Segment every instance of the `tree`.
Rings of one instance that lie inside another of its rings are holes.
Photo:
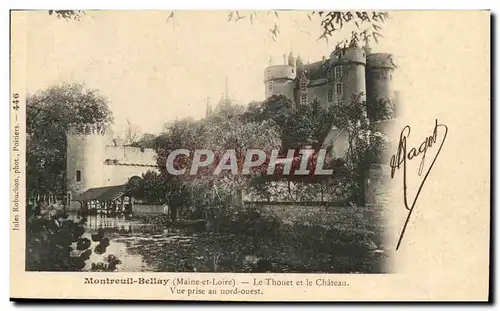
[[[397,114],[397,102],[392,99],[381,99],[374,101],[367,107],[367,114],[371,121],[381,121],[396,118]]]
[[[136,144],[139,140],[141,136],[142,133],[141,128],[136,125],[132,124],[130,120],[128,118],[127,120],[127,126],[124,132],[124,143],[128,145]]]
[[[133,177],[129,179],[126,185],[126,192],[133,197],[138,199],[143,200],[149,203],[163,203],[165,199],[166,192],[166,188],[164,184],[162,176],[158,172],[149,170],[142,174],[141,178]]]
[[[357,43],[361,41],[367,42],[372,40],[377,42],[382,36],[381,32],[382,28],[389,17],[388,12],[372,11],[312,11],[306,14],[309,21],[320,25],[320,34],[317,40],[324,40],[328,43],[329,39],[333,37],[334,34],[348,26],[354,26],[350,38],[339,41],[336,48],[339,50],[343,48],[343,44]],[[252,24],[259,17],[265,13],[261,11],[252,11],[246,12],[232,11],[228,13],[228,22],[232,21],[237,22],[246,19]],[[280,33],[279,19],[280,11],[275,10],[273,11],[265,11],[266,15],[274,15],[276,21],[269,30],[269,36],[273,41],[277,41]]]
[[[289,123],[291,122],[294,109],[292,101],[287,97],[283,95],[274,95],[260,103],[252,103],[248,105],[241,118],[246,122],[264,122],[266,121],[271,122],[276,125],[278,131],[282,142],[282,149],[287,150],[291,144],[290,140],[292,139],[289,134]]]
[[[227,120],[222,122],[213,123],[208,126],[209,131],[207,136],[208,140],[206,143],[207,149],[214,151],[215,155],[215,160],[210,168],[206,170],[206,174],[199,176],[204,181],[210,181],[218,188],[230,193],[233,199],[233,205],[240,208],[243,206],[243,191],[253,177],[260,174],[260,170],[251,170],[249,174],[241,174],[246,154],[249,149],[259,149],[268,154],[274,149],[277,149],[281,145],[280,136],[275,125],[267,121],[245,123],[238,120]],[[217,166],[224,160],[223,156],[227,150],[234,150],[238,173],[236,174],[228,170],[224,170],[218,175],[214,175],[213,172]]]
[[[243,119],[247,122],[257,122],[270,121],[277,125],[282,142],[282,150],[295,149],[299,149],[306,146],[312,146],[316,151],[320,148],[333,126],[333,118],[334,110],[332,106],[327,106],[323,105],[316,99],[308,104],[298,104],[294,106],[290,99],[283,95],[275,95],[260,103],[250,103],[243,115]]]
[[[87,89],[82,84],[68,84],[64,83],[31,95],[27,99],[26,124],[26,143],[27,187],[29,195],[36,195],[61,194],[66,192],[66,133],[70,127],[85,124],[100,124],[104,126],[112,122],[112,115],[108,108],[108,100],[100,95],[97,90]]]
[[[169,174],[167,170],[166,164],[168,156],[173,150],[182,149],[194,150],[203,144],[203,139],[206,134],[203,124],[188,118],[187,119],[175,120],[165,124],[163,133],[158,136],[155,141],[155,149],[157,153],[157,162],[161,175],[160,181],[166,194],[166,200],[171,210],[170,214],[174,222],[177,218],[178,210],[184,205],[188,204],[191,191],[189,182],[186,180],[186,176],[180,176]],[[189,157],[179,156],[177,159],[178,166],[182,166],[189,162]]]
[[[140,138],[136,144],[136,146],[144,148],[154,148],[155,144],[155,141],[157,136],[153,134],[148,133],[144,133],[141,138]]]
[[[48,11],[49,15],[54,15],[59,18],[63,19],[67,19],[80,20],[81,18],[85,13],[84,11],[80,10],[50,10]]]
[[[364,205],[365,187],[365,182],[366,176],[371,164],[380,163],[383,153],[388,141],[386,136],[376,130],[373,125],[368,119],[366,109],[366,102],[362,94],[354,94],[349,103],[334,106],[334,113],[333,124],[340,129],[346,131],[348,138],[348,149],[346,155],[346,165],[352,178],[351,200],[360,205]]]
[[[165,128],[165,132],[157,138],[158,163],[167,193],[169,204],[174,210],[183,205],[204,202],[211,202],[215,204],[226,204],[225,199],[231,199],[234,206],[242,207],[242,191],[254,174],[244,175],[240,174],[243,164],[243,160],[247,150],[255,148],[269,150],[280,145],[279,135],[274,124],[268,122],[246,122],[243,116],[243,107],[235,105],[221,105],[210,118],[198,121],[187,120],[179,120],[169,123]],[[192,158],[195,149],[207,149],[214,152],[214,160],[211,165],[199,168],[198,173],[193,175],[189,174],[192,163]],[[218,175],[212,174],[228,148],[235,151],[239,172],[235,175],[225,169]],[[174,164],[175,169],[186,168],[187,173],[180,175],[172,175],[167,171],[166,162],[170,153],[177,149],[187,149],[191,152],[189,156],[176,156]]]

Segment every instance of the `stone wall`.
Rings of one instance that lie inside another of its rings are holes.
[[[83,133],[71,130],[67,137],[67,181],[68,193],[72,198],[91,188],[121,185],[126,183],[130,177],[136,176],[140,176],[149,170],[156,171],[156,152],[152,149],[142,149],[137,147],[121,146],[113,146],[110,137],[106,133],[98,132],[93,127],[89,127],[83,131]],[[77,211],[80,207],[80,203],[72,201],[69,208]]]
[[[375,165],[369,170],[366,182],[366,206],[358,206],[340,205],[328,206],[320,204],[310,205],[303,205],[291,203],[283,203],[279,204],[275,203],[247,203],[248,206],[253,205],[265,216],[272,217],[287,225],[321,226],[327,228],[331,228],[356,234],[374,234],[371,236],[380,241],[385,234],[385,229],[388,215],[388,208],[390,189],[390,172],[388,166],[380,165]]]
[[[366,205],[370,207],[386,207],[389,203],[390,191],[390,184],[391,180],[390,175],[390,167],[387,165],[372,165],[368,173],[368,177],[366,181],[366,190],[365,195]]]
[[[105,146],[105,155],[106,159],[112,160],[116,160],[122,164],[148,165],[155,166],[157,165],[156,158],[156,153],[154,149],[144,148],[125,146]]]
[[[133,207],[133,214],[136,215],[154,215],[167,214],[168,211],[164,209],[164,205],[158,204],[145,204],[136,203]]]

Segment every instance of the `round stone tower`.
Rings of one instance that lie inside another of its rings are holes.
[[[367,89],[367,104],[369,108],[368,111],[373,110],[371,108],[383,105],[387,105],[393,103],[395,104],[396,93],[393,87],[393,75],[396,67],[392,60],[392,55],[388,53],[376,53],[367,55],[367,73],[366,77]]]
[[[81,125],[70,129],[67,134],[67,184],[68,194],[71,200],[74,196],[94,187],[101,187],[106,177],[104,166],[105,156],[105,147],[110,141],[104,126],[96,125]]]
[[[362,94],[362,99],[364,99],[366,95],[366,79],[365,75],[366,57],[366,53],[365,49],[355,46],[351,46],[333,52],[330,57],[329,72],[328,71],[329,79],[328,79],[333,85],[333,92],[336,102],[347,103],[351,101],[354,95],[358,95]]]
[[[268,66],[265,70],[264,74],[265,92],[266,99],[274,95],[284,95],[293,100],[294,96],[295,82],[296,74],[296,60],[290,52],[287,60],[284,54],[284,64],[280,65]]]

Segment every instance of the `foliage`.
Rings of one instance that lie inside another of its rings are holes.
[[[351,199],[357,204],[364,205],[365,184],[366,174],[372,164],[381,162],[387,143],[387,137],[375,129],[372,123],[370,123],[367,114],[366,102],[362,93],[353,95],[351,101],[347,104],[341,105],[337,105],[333,120],[334,126],[346,132],[348,136],[348,148],[346,156],[346,164],[349,170],[352,180]]]
[[[294,106],[290,99],[282,95],[275,95],[260,103],[253,103],[249,105],[243,115],[244,120],[248,121],[261,122],[269,120],[275,123],[279,130],[282,143],[282,150],[295,149],[299,149],[306,146],[311,146],[315,150],[319,150],[323,144],[332,127],[333,115],[336,109],[332,106],[323,106],[317,99],[308,104],[298,104]]]
[[[133,147],[148,148],[152,149],[155,148],[156,135],[149,133],[144,133],[140,138],[140,139],[129,145]]]
[[[101,229],[89,239],[83,235],[85,231],[84,226],[86,219],[83,218],[78,221],[70,220],[64,212],[57,206],[45,206],[41,211],[41,215],[29,215],[27,224],[26,267],[27,271],[81,271],[86,267],[86,263],[90,258],[93,253],[99,255],[104,254],[109,244],[109,240]],[[120,260],[113,255],[108,255],[103,262],[91,263],[90,271],[115,271],[117,265],[121,263]],[[91,240],[98,243],[95,247],[92,247]]]
[[[320,225],[312,220],[310,223],[300,219],[293,223],[287,222],[271,213],[266,212],[257,206],[246,206],[238,210],[228,207],[213,207],[209,211],[207,232],[198,231],[196,235],[189,235],[189,241],[180,244],[172,243],[153,245],[148,243],[141,251],[146,261],[159,271],[212,272],[300,272],[312,273],[316,272],[331,273],[383,273],[382,263],[385,255],[378,229],[379,222],[374,222],[372,217],[360,216],[363,220],[352,224],[352,215],[358,214],[358,210],[347,207],[338,207],[337,216],[321,222],[329,225]],[[183,237],[182,231],[174,233],[177,236]],[[317,217],[325,217],[325,213],[318,213]],[[345,220],[344,215],[349,215]],[[361,229],[358,224],[363,224]]]
[[[366,104],[361,93],[354,96],[349,104],[326,106],[321,105],[317,100],[305,105],[292,105],[289,99],[283,96],[274,96],[261,103],[252,103],[244,110],[229,103],[219,105],[214,114],[205,119],[198,121],[188,119],[175,121],[166,125],[165,132],[156,139],[157,159],[161,174],[151,184],[152,189],[154,182],[161,183],[161,189],[166,196],[169,205],[205,208],[212,206],[225,206],[242,207],[243,190],[250,190],[264,198],[272,197],[270,183],[274,181],[296,182],[294,190],[299,192],[293,194],[289,183],[288,192],[288,199],[297,200],[318,195],[317,189],[321,189],[321,199],[347,197],[359,204],[363,204],[365,175],[370,164],[380,161],[380,151],[386,141],[385,137],[375,130],[369,123],[366,117]],[[334,174],[330,176],[320,176],[314,175],[319,149],[332,147],[324,142],[333,126],[348,133],[348,149],[346,159],[324,159],[323,169],[333,168]],[[277,147],[281,147],[280,157],[285,155],[289,149],[296,149],[288,176],[283,174],[284,164],[277,164],[274,175],[266,175],[271,151]],[[266,151],[266,159],[262,165],[250,171],[251,175],[242,175],[241,171],[246,151],[254,148]],[[207,149],[214,152],[214,161],[208,166],[198,168],[198,173],[194,176],[189,174],[194,149]],[[231,170],[224,170],[218,175],[213,174],[228,149],[235,151],[238,174],[232,174]],[[172,175],[166,171],[166,161],[170,152],[177,149],[187,149],[191,152],[190,156],[177,156],[173,166],[178,169],[186,168],[186,173],[182,175]],[[307,166],[310,175],[299,176],[294,174],[300,167],[303,155],[299,153],[299,149],[310,146],[311,152]],[[318,183],[307,188],[299,183]]]
[[[320,25],[321,34],[318,38],[318,40],[324,39],[327,42],[337,32],[348,26],[352,26],[355,30],[351,32],[351,37],[345,41],[350,42],[375,40],[377,42],[382,36],[381,32],[382,28],[389,17],[388,12],[370,11],[314,11],[306,14],[310,22],[316,23]],[[251,25],[260,16],[265,13],[261,11],[254,11],[246,12],[232,11],[228,13],[228,22],[231,21],[237,22],[244,19],[250,20]],[[266,15],[274,15],[275,19],[275,23],[269,30],[269,37],[275,42],[278,38],[280,33],[279,20],[280,11],[275,10],[273,11],[265,11]]]
[[[397,103],[393,100],[380,99],[374,102],[367,106],[367,113],[370,120],[375,121],[380,121],[385,120],[392,119],[396,118],[398,112],[397,109]]]
[[[50,10],[48,11],[49,15],[55,15],[57,18],[66,19],[80,20],[80,19],[85,13],[84,11],[80,10]]]
[[[318,176],[308,176],[300,178],[292,173],[299,168],[301,159],[297,152],[292,163],[291,174],[284,178],[279,171],[283,169],[282,165],[277,166],[277,174],[271,177],[271,180],[303,181],[307,183],[320,182],[330,189],[332,184],[350,187],[348,191],[350,200],[357,204],[364,204],[364,186],[366,174],[371,164],[382,162],[383,151],[387,143],[387,137],[376,130],[368,118],[368,112],[373,120],[384,120],[394,116],[394,111],[390,103],[382,102],[378,105],[367,107],[363,94],[354,94],[348,103],[335,105],[323,106],[319,101],[315,100],[307,104],[298,104],[294,107],[289,99],[284,96],[272,96],[262,103],[254,103],[248,107],[244,114],[244,119],[248,121],[261,121],[270,120],[278,127],[282,142],[282,151],[286,152],[289,148],[297,150],[309,146],[315,151],[310,158],[308,168],[314,168],[317,160],[317,152],[321,147],[330,150],[331,146],[325,139],[333,127],[347,133],[348,140],[347,151],[345,161],[339,162],[339,159],[326,159],[325,168],[334,168],[334,175],[327,178],[318,178]],[[254,190],[265,198],[269,196],[269,177],[264,177],[254,180],[252,184]],[[293,198],[292,192],[289,186],[288,197]]]
[[[241,206],[242,202],[242,191],[251,177],[240,174],[231,174],[229,170],[224,170],[218,175],[213,174],[215,169],[223,159],[223,155],[228,149],[235,150],[238,168],[241,172],[244,156],[248,149],[270,150],[279,145],[279,136],[272,124],[268,122],[245,122],[243,115],[244,108],[224,102],[216,108],[213,115],[206,119],[198,121],[188,120],[179,120],[167,124],[165,131],[157,140],[158,163],[166,187],[169,194],[170,203],[176,205],[189,201],[187,197],[193,197],[192,193],[200,193],[201,189],[212,194],[203,198],[210,201],[218,200],[225,201],[230,193],[237,199],[234,203]],[[198,173],[194,175],[188,174],[192,164],[193,151],[197,149],[207,149],[214,152],[214,160],[210,166],[199,168]],[[174,165],[178,169],[185,168],[189,171],[183,175],[174,176],[166,171],[166,161],[170,153],[177,149],[187,149],[191,152],[191,156],[177,156]]]
[[[183,205],[189,204],[189,200],[192,186],[189,182],[185,182],[186,176],[180,176],[169,174],[166,169],[166,161],[169,154],[173,151],[179,149],[184,149],[193,150],[200,146],[205,133],[205,128],[201,122],[197,122],[191,119],[182,119],[173,121],[165,124],[163,133],[158,136],[155,141],[155,149],[157,153],[157,161],[162,179],[162,185],[166,195],[166,203],[172,208],[172,220],[175,220],[177,216],[177,210]],[[181,162],[189,160],[187,157],[180,156],[176,158]]]
[[[260,237],[271,236],[279,229],[279,223],[276,219],[264,217],[259,210],[252,206],[245,206],[240,209],[236,209],[227,207],[222,207],[211,209],[209,213],[209,221],[212,225],[211,231],[218,233],[234,233]]]
[[[128,118],[127,121],[127,126],[124,133],[124,143],[128,145],[136,144],[140,140],[142,132],[141,133],[141,128],[136,125],[131,123],[131,122]]]
[[[108,101],[95,90],[85,88],[79,84],[63,84],[54,86],[29,96],[27,100],[26,133],[27,188],[30,195],[43,194],[58,194],[65,193],[66,155],[66,134],[70,126],[86,124],[107,124],[113,121],[108,106]]]
[[[142,178],[135,178],[133,177],[129,179],[126,185],[126,190],[127,194],[132,196],[137,199],[143,200],[150,203],[159,203],[164,202],[166,193],[164,185],[162,176],[158,172],[149,170],[141,175]]]
[[[324,40],[328,43],[329,39],[343,29],[348,28],[352,29],[350,37],[338,41],[336,48],[339,52],[345,45],[349,45],[372,41],[378,42],[383,36],[381,32],[384,25],[389,18],[389,13],[381,11],[313,11],[309,12],[304,12],[310,22],[319,25],[320,36],[316,40]],[[262,16],[271,17],[274,21],[269,30],[268,35],[273,41],[277,41],[280,34],[280,17],[281,12],[278,10],[272,10],[268,11],[230,11],[228,14],[227,22],[240,22],[240,20],[248,20],[252,25]],[[50,10],[49,14],[55,14],[58,18],[79,20],[85,11],[65,10]],[[175,11],[170,11],[166,17],[167,23],[175,20],[177,15]]]

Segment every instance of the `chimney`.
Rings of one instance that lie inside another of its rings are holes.
[[[322,61],[326,61],[326,56],[323,55],[322,57]]]

